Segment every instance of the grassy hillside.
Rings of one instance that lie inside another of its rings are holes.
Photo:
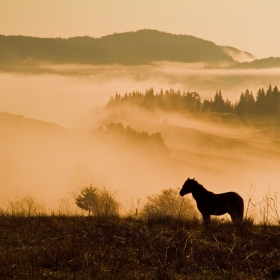
[[[207,229],[203,227],[195,220],[183,221],[169,219],[163,220],[142,220],[130,218],[106,218],[53,216],[29,217],[8,216],[2,215],[0,219],[0,279],[109,279],[239,279],[278,279],[280,274],[279,227],[270,227],[246,225],[235,227],[229,223],[215,223]]]
[[[235,61],[222,48],[209,41],[203,40],[192,36],[182,35],[175,35],[153,30],[142,30],[135,32],[130,32],[110,35],[99,38],[83,37],[78,37],[66,39],[58,38],[39,38],[19,36],[0,36],[0,62],[7,66],[15,63],[30,62],[67,63],[92,64],[114,64],[135,65],[148,64],[157,61],[194,62],[227,62],[232,63]]]

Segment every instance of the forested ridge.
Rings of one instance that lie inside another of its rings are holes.
[[[267,58],[257,59],[250,62],[245,62],[233,65],[231,68],[244,69],[263,69],[276,68],[280,68],[280,58],[278,57],[269,57]]]
[[[202,101],[198,92],[189,92],[172,89],[155,93],[153,88],[147,89],[144,93],[139,91],[134,91],[129,93],[125,93],[123,96],[118,93],[108,101],[107,107],[112,107],[123,104],[130,105],[136,105],[149,110],[156,109],[160,109],[167,112],[189,112],[196,113],[207,112],[230,113],[235,114],[240,117],[252,117],[257,116],[280,117],[280,92],[277,86],[272,87],[271,85],[265,90],[264,88],[260,88],[255,95],[248,89],[244,92],[242,92],[238,101],[234,103],[227,99],[225,100],[221,91],[217,91],[214,97],[210,100],[206,99]]]
[[[157,61],[194,62],[222,62],[235,63],[234,59],[226,53],[225,49],[209,41],[186,35],[176,35],[154,30],[140,30],[135,32],[117,33],[99,38],[95,38],[86,36],[82,37],[64,38],[43,38],[19,36],[8,36],[0,35],[0,61],[2,64],[40,62],[88,64],[112,64],[137,65],[148,64]]]
[[[152,64],[159,61],[165,61],[187,63],[193,63],[202,62],[209,68],[215,68],[219,67],[243,69],[255,69],[280,68],[280,57],[272,57],[257,59],[251,54],[245,51],[240,50],[230,46],[220,46],[210,41],[188,35],[178,35],[149,29],[145,29],[134,32],[116,33],[98,38],[86,36],[67,38],[44,38],[15,35],[6,36],[0,34],[0,66],[3,70],[13,66],[26,65],[32,65],[40,63],[67,64],[79,64],[102,65],[114,64],[125,65],[143,65]],[[239,61],[238,56],[246,57],[245,62]]]

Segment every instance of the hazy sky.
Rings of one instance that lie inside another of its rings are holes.
[[[280,20],[280,0],[274,0],[156,0],[40,0],[0,0],[0,34],[9,35],[25,35],[43,37],[68,37],[88,35],[94,37],[98,37],[116,32],[134,31],[146,28],[180,34],[192,35],[201,38],[212,41],[219,45],[229,45],[250,52],[257,57],[280,56],[280,38],[279,34]]]

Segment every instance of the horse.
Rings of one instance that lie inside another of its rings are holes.
[[[192,193],[193,197],[196,201],[198,210],[201,212],[205,225],[208,226],[210,223],[210,215],[222,215],[228,213],[231,217],[233,224],[237,224],[241,223],[243,219],[244,209],[244,204],[243,199],[240,195],[235,192],[228,192],[224,193],[216,194],[207,190],[200,184],[194,179],[188,178],[182,187],[179,194],[183,196],[189,193]]]

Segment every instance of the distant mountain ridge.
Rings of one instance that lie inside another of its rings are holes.
[[[270,58],[257,59],[252,61],[246,62],[245,62],[231,66],[231,68],[244,69],[267,69],[276,68],[280,68],[280,57],[268,57]]]
[[[147,30],[140,30],[135,32],[117,33],[99,38],[86,37],[77,37],[65,39],[59,38],[42,38],[19,36],[8,36],[0,35],[0,65],[7,65],[34,62],[42,62],[62,64],[106,64],[139,65],[150,64],[160,61],[167,61],[189,63],[202,62],[212,64],[225,63],[229,65],[237,63],[239,61],[233,57],[239,54],[249,57],[251,61],[254,57],[250,54],[231,47],[222,47],[215,44],[213,42],[186,35],[176,35],[149,29]]]

